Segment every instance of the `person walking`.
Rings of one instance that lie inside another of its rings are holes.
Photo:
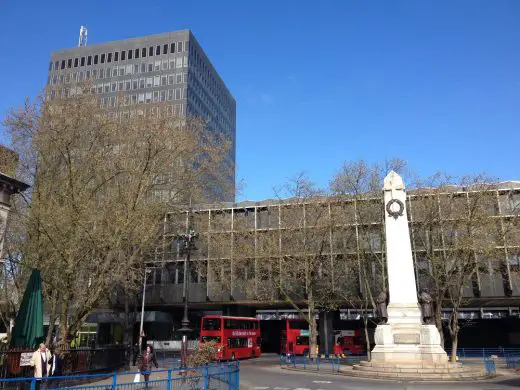
[[[49,373],[51,355],[44,343],[39,345],[39,349],[34,352],[30,361],[30,365],[34,368],[34,376],[36,379],[36,388],[39,389],[41,385],[41,378],[48,377]]]
[[[152,365],[155,365],[155,368],[158,368],[158,364],[152,347],[149,345],[147,345],[145,350],[141,357],[140,366],[140,372],[144,377],[145,383],[145,387],[148,387],[148,382],[150,377],[150,373],[153,367]]]
[[[60,356],[61,350],[60,348],[54,348],[52,356],[50,360],[49,377],[58,377],[63,376],[62,359]],[[56,386],[60,380],[55,379],[51,379],[49,382],[49,388],[61,387],[60,386]]]

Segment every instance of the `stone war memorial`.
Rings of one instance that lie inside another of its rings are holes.
[[[380,315],[382,319],[375,332],[375,345],[370,362],[363,362],[353,367],[352,373],[357,376],[419,380],[458,380],[482,378],[486,375],[474,367],[465,367],[461,364],[448,362],[448,357],[442,346],[439,331],[433,323],[433,314],[431,306],[431,298],[425,290],[421,292],[422,311],[419,305],[413,262],[406,206],[406,196],[404,182],[396,172],[391,171],[384,180],[384,193],[386,252],[388,275],[388,294],[389,302],[387,308],[384,308],[386,296],[384,292],[378,302],[384,314]]]

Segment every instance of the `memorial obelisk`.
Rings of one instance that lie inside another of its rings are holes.
[[[418,303],[416,283],[407,214],[405,186],[401,177],[396,172],[392,171],[386,177],[384,181],[385,232],[386,242],[386,262],[387,260],[389,298],[387,323],[378,325],[375,334],[375,341],[376,345],[372,352],[372,362],[409,362],[442,363],[447,362],[447,355],[440,343],[440,335],[435,325],[423,324],[420,307]]]

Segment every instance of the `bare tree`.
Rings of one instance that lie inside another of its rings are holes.
[[[178,209],[190,198],[198,202],[222,197],[230,191],[230,143],[224,138],[206,129],[203,122],[194,118],[175,118],[168,114],[168,106],[156,105],[146,117],[140,109],[130,112],[122,105],[109,112],[99,107],[98,100],[87,92],[88,88],[77,87],[74,94],[66,98],[28,103],[20,109],[11,111],[3,123],[13,138],[14,145],[26,150],[30,158],[25,166],[25,174],[32,176],[33,192],[23,221],[27,234],[24,243],[21,262],[23,266],[39,268],[50,295],[55,294],[59,309],[60,335],[64,343],[76,333],[89,313],[103,301],[116,285],[123,285],[129,290],[142,279],[143,255],[162,245],[159,223],[167,211]]]
[[[451,309],[448,327],[452,343],[452,354],[451,359],[455,362],[459,330],[459,314],[465,298],[472,295],[473,286],[478,270],[483,268],[498,245],[499,230],[496,218],[495,196],[492,191],[495,181],[483,175],[479,175],[457,179],[438,173],[420,186],[425,188],[415,192],[411,203],[417,271],[419,284],[432,290],[434,301],[436,326],[443,335],[441,307],[448,302]]]

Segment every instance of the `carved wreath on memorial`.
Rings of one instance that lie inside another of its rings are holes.
[[[387,204],[386,206],[386,210],[390,216],[396,219],[400,216],[403,216],[404,208],[404,204],[398,199],[391,199]],[[400,208],[396,211],[392,210],[392,206],[395,202],[399,207]]]

